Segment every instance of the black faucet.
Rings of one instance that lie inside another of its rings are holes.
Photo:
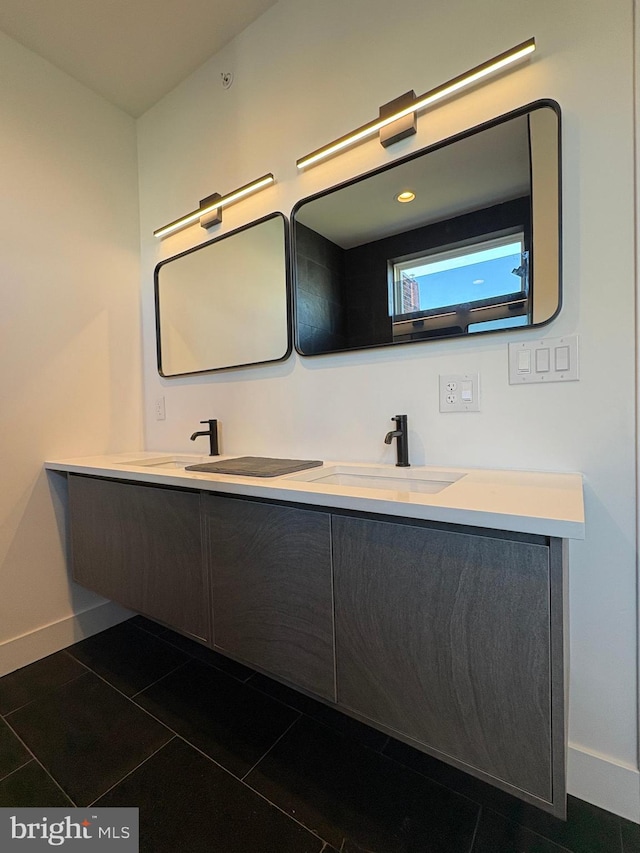
[[[388,432],[384,440],[385,444],[390,445],[393,438],[397,438],[397,443],[396,447],[397,453],[397,458],[396,467],[409,467],[408,454],[408,436],[407,415],[395,415],[391,420],[396,422],[397,426],[395,430]]]
[[[218,447],[218,438],[217,419],[208,419],[199,423],[210,425],[208,431],[202,431],[194,432],[189,439],[193,441],[200,436],[209,436],[210,442],[210,455],[215,456],[220,455]]]

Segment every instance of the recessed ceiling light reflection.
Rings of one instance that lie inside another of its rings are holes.
[[[407,190],[399,193],[395,196],[395,200],[401,203],[407,203],[413,201],[416,197],[415,193],[409,190]]]

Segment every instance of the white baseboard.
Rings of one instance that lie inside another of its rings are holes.
[[[0,644],[0,677],[69,646],[76,642],[130,618],[134,614],[112,602],[108,601],[94,607]]]
[[[595,754],[578,745],[570,745],[568,752],[568,792],[578,798],[637,823],[640,822],[640,770],[629,765],[617,763],[607,756]]]

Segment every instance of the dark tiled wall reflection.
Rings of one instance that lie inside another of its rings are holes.
[[[299,223],[296,226],[296,249],[297,283],[296,287],[298,340],[302,352],[310,354],[320,351],[343,349],[346,345],[346,334],[343,298],[343,250],[316,232]]]

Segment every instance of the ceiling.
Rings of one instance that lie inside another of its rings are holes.
[[[294,218],[343,248],[350,248],[469,212],[530,193],[529,138],[527,115],[508,120],[404,162],[309,201],[301,206]],[[399,191],[412,189],[417,197],[409,204],[400,204],[395,200]]]
[[[143,113],[231,40],[278,0],[3,0],[0,4],[0,30],[135,117]]]

